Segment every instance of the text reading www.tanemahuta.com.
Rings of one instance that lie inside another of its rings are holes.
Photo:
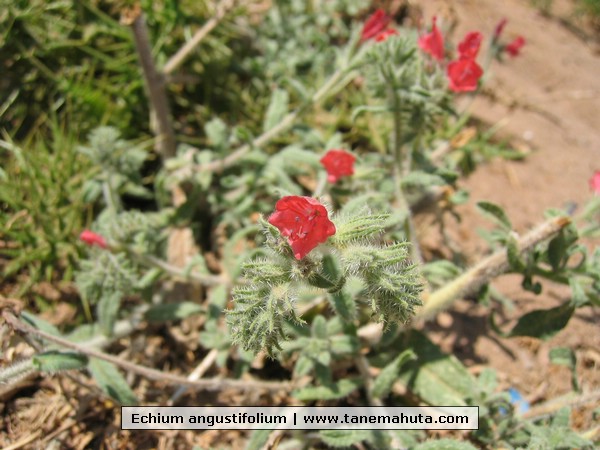
[[[439,406],[421,407],[132,407],[122,407],[122,420],[121,425],[123,429],[175,430],[186,429],[228,429],[251,430],[257,429],[318,430],[323,429],[346,430],[356,429],[371,430],[415,429],[430,430],[473,430],[478,428],[478,407],[443,407]]]

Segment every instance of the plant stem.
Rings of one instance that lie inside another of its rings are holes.
[[[327,185],[327,174],[323,171],[319,174],[318,178],[317,185],[312,195],[313,198],[317,198],[321,196],[324,192]]]
[[[135,17],[130,21],[130,25],[133,32],[136,49],[138,53],[143,72],[145,83],[150,101],[152,110],[156,118],[157,137],[156,146],[156,150],[163,160],[174,156],[176,152],[176,141],[171,120],[171,115],[166,92],[164,75],[157,70],[153,59],[148,31],[144,17],[141,11],[137,11]]]
[[[576,396],[570,393],[560,397],[549,400],[533,407],[528,411],[523,414],[523,417],[529,419],[537,419],[551,414],[566,406],[575,406],[590,403],[594,403],[600,400],[600,390],[596,390],[596,391],[584,393]]]
[[[210,171],[215,173],[219,173],[235,164],[254,148],[263,146],[276,136],[280,134],[291,127],[294,123],[309,107],[314,105],[326,98],[343,78],[348,68],[344,67],[336,71],[312,97],[308,102],[285,116],[279,123],[256,138],[251,142],[240,147],[222,160],[213,161],[209,163],[201,165],[192,165],[175,171],[176,178],[186,178],[203,171]]]
[[[246,390],[266,389],[273,391],[283,390],[290,391],[293,387],[291,383],[285,382],[249,380],[220,379],[191,380],[173,374],[142,366],[88,347],[64,339],[35,328],[18,320],[9,310],[3,310],[3,317],[14,329],[27,334],[38,336],[49,342],[71,349],[88,356],[104,360],[124,369],[146,378],[171,384],[187,386],[191,388],[209,390],[235,389]]]
[[[155,267],[160,269],[177,279],[188,282],[191,281],[206,286],[213,286],[223,284],[229,285],[232,281],[221,275],[202,274],[194,271],[189,271],[184,268],[180,268],[154,256],[138,253],[129,248],[123,249],[134,259],[147,266]]]
[[[192,381],[200,379],[204,374],[212,365],[215,361],[218,355],[219,351],[216,349],[212,349],[204,358],[198,366],[188,375],[187,379]],[[177,390],[171,397],[169,400],[169,405],[173,405],[179,398],[187,392],[188,388],[184,386],[180,386]]]
[[[465,273],[443,287],[432,293],[424,301],[424,305],[414,318],[429,319],[438,312],[449,307],[455,300],[478,291],[484,285],[496,277],[508,271],[509,266],[506,248],[502,249],[486,258]],[[517,244],[520,254],[529,251],[536,245],[554,236],[571,222],[570,217],[560,216],[551,219],[543,223],[518,240]]]
[[[194,35],[191,39],[187,42],[167,61],[162,70],[163,74],[167,75],[179,68],[191,53],[200,43],[221,21],[229,10],[233,8],[236,0],[223,0],[217,7],[214,16],[205,23]]]

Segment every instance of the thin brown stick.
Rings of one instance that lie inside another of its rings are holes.
[[[235,3],[235,0],[223,0],[217,7],[214,16],[210,19],[195,33],[193,37],[180,48],[167,62],[164,66],[162,72],[166,75],[170,74],[183,64],[183,63],[191,53],[200,43],[221,21],[228,11],[232,9]]]
[[[169,158],[174,156],[176,151],[176,141],[172,124],[170,110],[165,85],[165,78],[163,74],[157,70],[152,54],[148,31],[143,14],[139,10],[134,13],[134,17],[128,20],[132,30],[136,47],[142,68],[146,87],[153,112],[156,118],[157,137],[156,150],[163,159]]]
[[[11,325],[15,330],[40,337],[48,341],[73,350],[91,357],[101,359],[145,378],[177,385],[184,385],[191,388],[209,390],[220,390],[228,388],[246,390],[264,389],[273,391],[282,390],[290,391],[293,387],[290,382],[271,382],[252,380],[214,379],[197,380],[193,381],[186,378],[136,364],[91,348],[84,347],[78,344],[42,331],[20,321],[8,310],[4,310],[2,314],[7,323]]]
[[[432,293],[424,301],[424,305],[416,315],[417,319],[427,319],[431,317],[437,312],[447,308],[457,299],[478,291],[481,287],[496,277],[506,272],[509,268],[507,249],[502,249],[484,259],[471,269],[443,287]],[[517,241],[519,253],[524,253],[530,250],[536,245],[554,236],[571,222],[570,218],[561,216],[550,219],[528,233]]]

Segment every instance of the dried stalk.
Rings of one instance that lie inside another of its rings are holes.
[[[116,365],[121,368],[146,378],[170,384],[187,386],[194,389],[205,390],[218,390],[229,389],[249,390],[264,389],[274,391],[282,390],[289,391],[294,387],[290,382],[272,382],[252,380],[218,379],[190,380],[186,378],[136,364],[91,348],[85,347],[81,345],[42,331],[20,321],[9,310],[4,310],[2,314],[7,323],[11,325],[14,329],[27,334],[40,337],[47,341],[78,352],[88,356],[98,358]]]
[[[131,17],[126,20],[132,30],[136,47],[140,60],[143,72],[145,83],[148,93],[153,113],[156,119],[156,131],[157,137],[156,150],[161,157],[165,159],[175,156],[176,150],[176,141],[172,124],[171,115],[165,85],[165,79],[164,74],[157,70],[152,54],[149,36],[147,26],[143,15],[139,9],[133,12]]]
[[[218,6],[213,17],[209,20],[195,33],[193,37],[178,50],[167,62],[163,68],[162,72],[166,75],[170,74],[183,64],[183,63],[191,53],[200,43],[220,22],[224,17],[228,11],[232,9],[235,3],[235,0],[223,0]]]

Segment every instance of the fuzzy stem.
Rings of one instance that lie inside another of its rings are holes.
[[[16,382],[26,377],[32,373],[36,372],[36,368],[34,366],[30,357],[29,359],[21,360],[0,369],[0,384],[11,384]]]
[[[483,260],[471,269],[443,287],[434,292],[424,300],[424,305],[416,315],[417,319],[429,319],[438,312],[447,308],[457,299],[476,292],[484,285],[496,277],[506,272],[509,268],[507,253],[506,249],[501,249]],[[517,241],[520,254],[529,251],[536,245],[552,237],[565,227],[572,222],[569,217],[560,216],[551,219],[543,223]]]
[[[551,414],[566,406],[576,406],[588,403],[594,403],[600,400],[600,390],[596,390],[596,391],[584,393],[580,395],[574,396],[572,392],[560,397],[549,400],[533,407],[528,411],[523,414],[523,417],[529,419],[537,419]]]
[[[220,351],[216,349],[212,349],[204,358],[198,366],[188,375],[187,379],[192,381],[200,379],[204,374],[212,365],[215,361]],[[169,405],[173,405],[179,398],[187,392],[188,388],[184,386],[180,386],[177,390],[171,397],[169,401]]]
[[[206,22],[194,35],[191,39],[182,46],[166,63],[163,68],[163,74],[167,75],[171,73],[181,66],[191,53],[200,43],[221,21],[229,10],[233,8],[236,0],[223,0],[218,6],[213,17]]]
[[[76,351],[80,353],[112,363],[121,368],[146,378],[170,384],[187,386],[191,388],[209,390],[235,389],[246,390],[266,389],[273,391],[281,390],[290,391],[293,387],[291,383],[285,382],[269,382],[253,380],[219,379],[192,380],[169,373],[139,365],[106,353],[90,348],[81,345],[53,335],[33,327],[20,321],[10,311],[5,310],[2,315],[8,324],[18,331],[43,338],[45,340]]]
[[[111,185],[110,180],[110,174],[105,171],[106,178],[102,183],[102,187],[103,197],[107,207],[110,212],[113,216],[117,214],[121,209],[122,211],[122,206],[119,197],[115,194],[114,190]]]
[[[370,371],[370,367],[369,363],[367,359],[364,355],[359,355],[354,358],[356,366],[364,380],[365,384],[365,391],[367,396],[368,402],[370,406],[383,406],[383,402],[378,398],[373,397],[372,393],[373,383],[373,379]]]
[[[413,222],[409,205],[402,189],[401,182],[403,176],[409,168],[407,169],[402,150],[402,122],[401,103],[397,92],[392,90],[394,125],[394,163],[393,172],[395,197],[399,208],[407,213],[404,225],[404,230],[408,240],[411,242],[411,256],[414,262],[422,265],[424,261],[421,253],[419,244],[417,240],[415,227]],[[393,86],[391,79],[390,86]]]
[[[125,251],[134,259],[147,266],[159,268],[173,277],[182,281],[189,282],[189,281],[206,286],[213,286],[223,284],[229,285],[231,282],[227,277],[220,275],[203,274],[193,271],[188,271],[183,268],[180,268],[154,256],[138,253],[129,248],[124,248]]]
[[[164,75],[157,70],[153,59],[148,31],[144,17],[139,10],[136,17],[131,22],[131,27],[134,37],[136,47],[142,68],[145,82],[152,109],[155,115],[157,132],[156,150],[161,157],[165,159],[175,156],[176,150],[176,141],[171,120],[171,115],[166,92]]]

